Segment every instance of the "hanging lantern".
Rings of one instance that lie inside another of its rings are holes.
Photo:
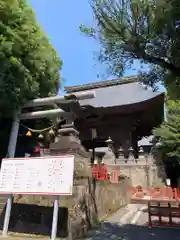
[[[31,135],[32,137],[32,134],[30,130],[26,133],[26,136],[30,137]]]

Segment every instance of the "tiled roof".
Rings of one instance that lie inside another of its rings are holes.
[[[68,92],[66,93],[81,92],[85,92],[91,89],[95,92],[95,98],[83,100],[79,100],[80,106],[91,106],[95,108],[102,108],[122,106],[138,103],[150,100],[159,96],[164,96],[164,93],[160,92],[155,92],[150,88],[142,84],[138,81],[138,76],[134,76],[132,77],[127,77],[114,80],[103,81],[99,82],[86,84],[77,86],[67,87],[64,89]]]
[[[118,79],[108,80],[101,81],[92,83],[90,83],[82,85],[70,86],[66,86],[65,89],[67,93],[77,92],[85,90],[89,90],[93,89],[106,87],[111,86],[126,84],[130,83],[137,82],[138,78],[138,76],[134,76],[132,77],[123,77]]]
[[[137,82],[133,82],[133,83],[118,85],[111,86],[107,87],[99,88],[94,89],[95,94],[95,98],[83,100],[79,100],[80,106],[91,106],[95,108],[101,108],[122,106],[143,102],[159,96],[164,95],[162,92],[154,92],[150,89],[145,87],[141,84]],[[86,90],[82,90],[83,93]]]

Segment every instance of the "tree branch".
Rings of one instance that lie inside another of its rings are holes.
[[[180,68],[177,67],[171,63],[166,62],[164,59],[159,58],[151,56],[147,54],[144,54],[143,59],[149,62],[150,63],[156,64],[162,67],[162,68],[170,70],[170,71],[176,75],[180,75]]]
[[[139,51],[132,46],[131,46],[127,44],[123,44],[121,45],[124,50],[130,52],[128,53],[133,53],[138,59],[142,59],[150,63],[151,63],[161,66],[162,68],[170,70],[174,75],[180,75],[180,68],[176,67],[174,64],[170,63],[167,62],[163,59],[146,54],[144,51]]]

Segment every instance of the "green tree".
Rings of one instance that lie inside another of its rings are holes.
[[[140,60],[142,63],[149,64],[149,72],[141,80],[153,87],[158,81],[162,81],[169,89],[170,94],[172,94],[174,98],[180,97],[180,20],[180,7],[179,0],[99,0],[89,0],[96,20],[96,26],[93,28],[88,28],[82,24],[80,27],[81,31],[87,35],[99,40],[102,46],[101,51],[99,56],[99,60],[108,64],[112,73],[121,76],[126,68],[132,65],[135,60]]]
[[[0,0],[0,140],[1,144],[0,153],[1,158],[7,154],[7,146],[12,122],[11,118],[14,112],[17,109],[31,99],[38,97],[46,97],[52,95],[56,95],[61,84],[60,71],[62,63],[55,50],[39,25],[37,24],[35,15],[30,5],[28,5],[26,0]],[[36,122],[25,122],[29,127],[36,128]],[[40,123],[42,129],[45,122],[44,121]]]
[[[172,101],[168,101],[167,108],[167,117],[166,121],[164,121],[160,127],[155,129],[153,132],[154,134],[159,140],[161,144],[161,148],[166,155],[168,156],[175,157],[180,160],[180,113],[180,101],[174,101],[170,100]]]
[[[60,71],[62,63],[55,50],[41,28],[36,21],[35,15],[31,7],[27,4],[26,0],[0,0],[0,116],[10,117],[16,109],[24,104],[29,100],[38,97],[43,97],[56,94],[60,85]]]

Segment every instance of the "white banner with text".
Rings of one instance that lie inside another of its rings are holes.
[[[22,194],[47,195],[72,195],[73,182],[74,166],[74,156],[46,156],[48,157],[26,158],[7,158],[3,159],[0,171],[0,194]]]

